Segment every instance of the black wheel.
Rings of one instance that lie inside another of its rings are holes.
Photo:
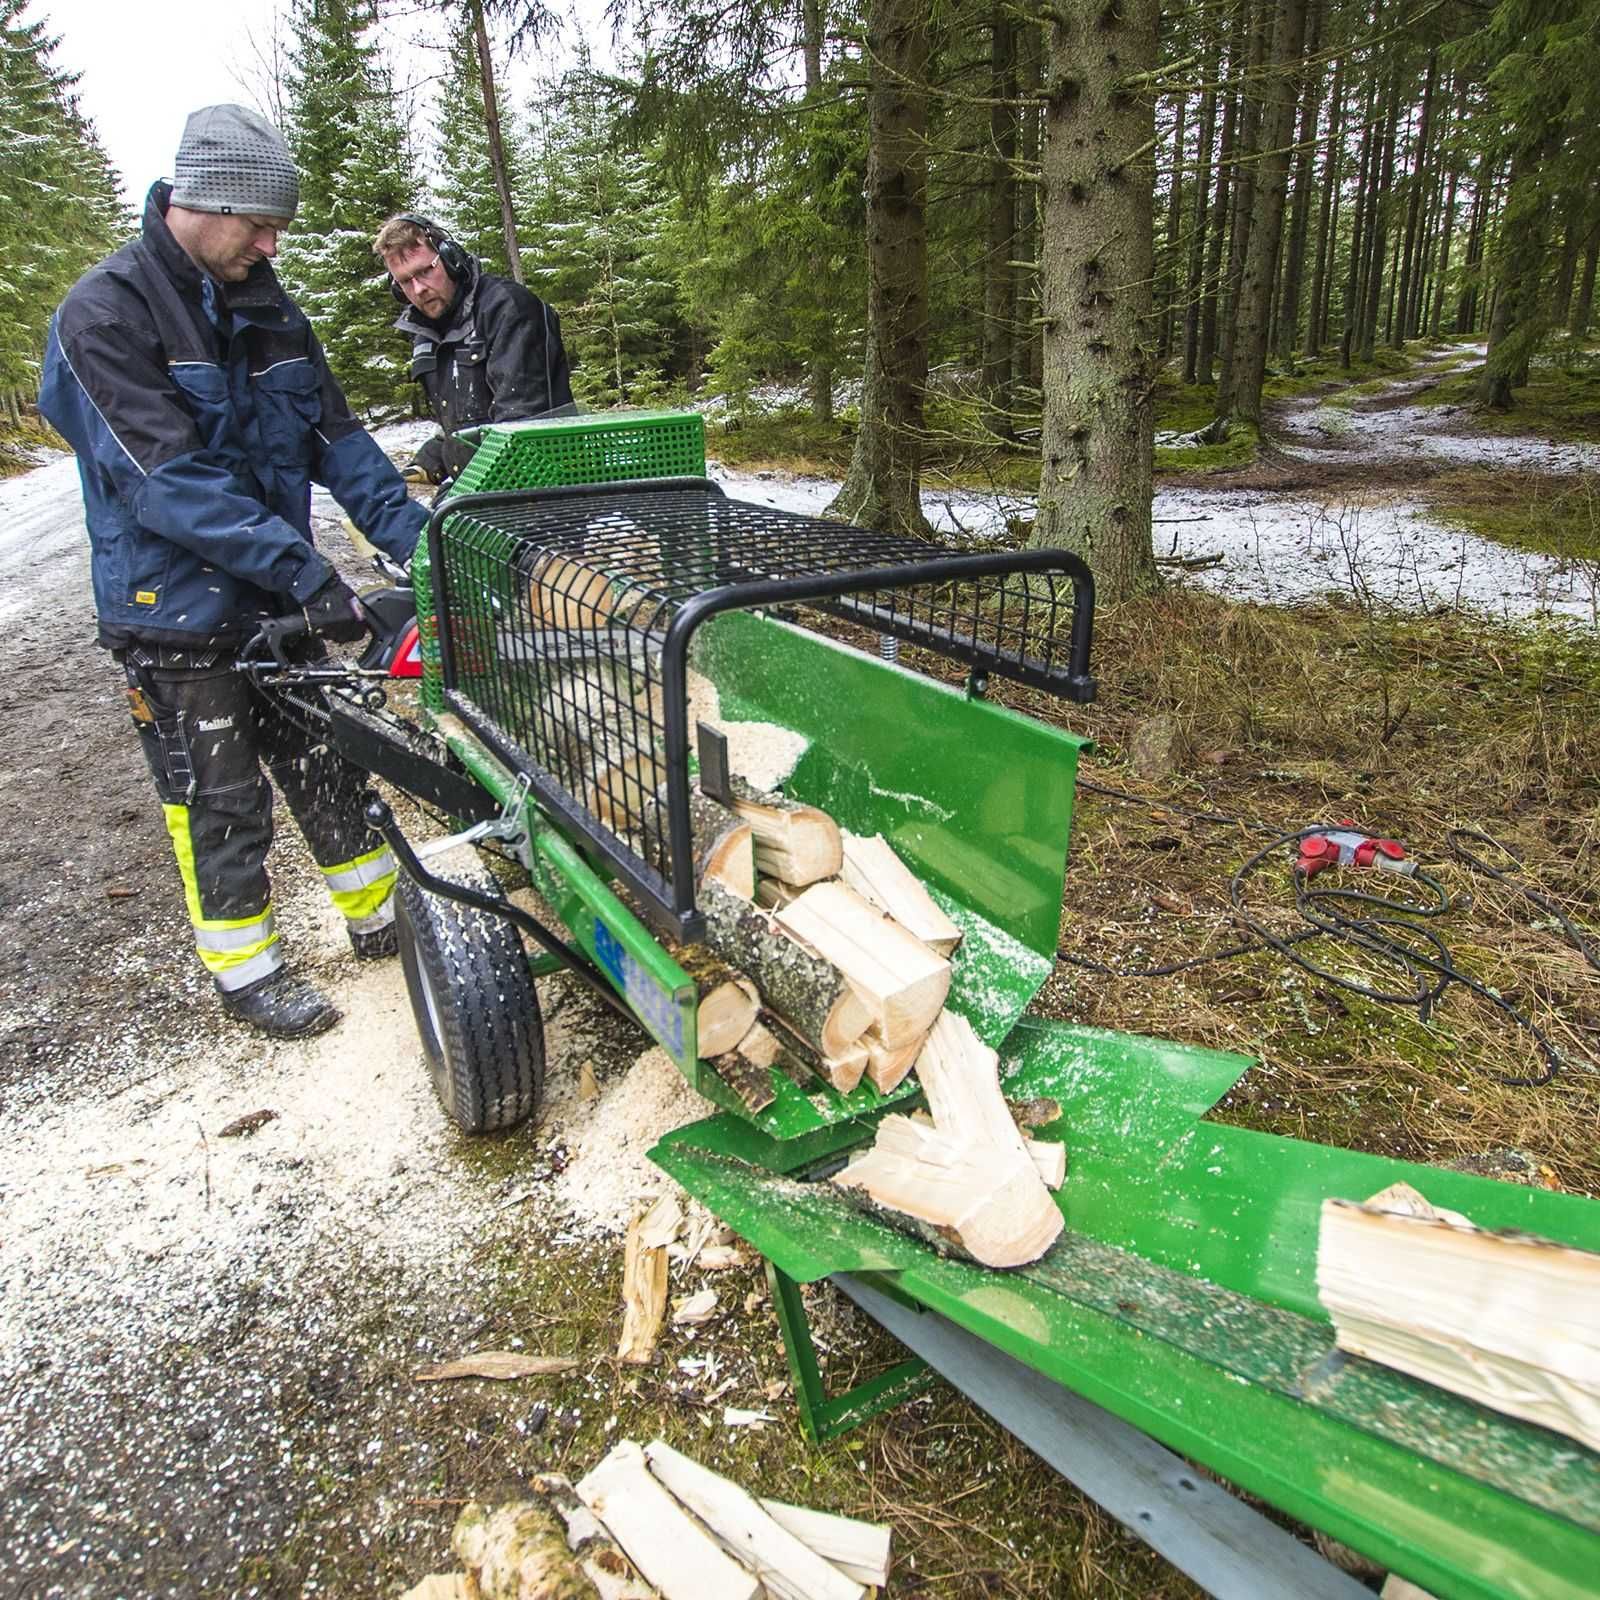
[[[399,881],[396,919],[400,955],[414,1016],[435,1090],[446,1112],[463,1131],[474,1134],[502,1131],[518,1125],[535,1111],[542,1088],[545,1040],[537,997],[520,937],[510,921],[426,892],[402,871]],[[499,894],[498,887],[482,868],[450,872],[453,880],[484,893]]]

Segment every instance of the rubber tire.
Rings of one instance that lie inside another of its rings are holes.
[[[397,892],[397,927],[400,958],[424,1055],[437,1096],[449,1117],[468,1135],[501,1132],[517,1126],[536,1111],[542,1089],[545,1055],[543,1026],[536,991],[519,934],[510,921],[426,892],[402,871]],[[451,880],[485,893],[501,893],[487,871],[475,867],[448,873]]]

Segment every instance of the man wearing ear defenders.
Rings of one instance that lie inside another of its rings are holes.
[[[405,308],[394,326],[412,339],[411,375],[420,382],[440,432],[419,450],[405,475],[437,484],[455,478],[471,458],[474,446],[455,436],[462,430],[493,422],[527,418],[573,409],[569,370],[556,313],[523,286],[507,278],[482,271],[479,262],[434,222],[414,213],[400,213],[382,224],[372,247],[389,273],[391,291]]]

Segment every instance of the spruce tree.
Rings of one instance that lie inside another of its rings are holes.
[[[117,178],[91,125],[80,115],[72,90],[77,78],[51,61],[59,39],[48,34],[45,21],[24,22],[25,0],[0,0],[0,125],[6,129],[6,155],[0,166],[0,420],[16,421],[21,402],[36,391],[49,317],[67,290],[87,267],[114,248],[131,224],[119,201]]]
[[[379,416],[403,409],[411,400],[404,341],[390,328],[396,313],[383,268],[371,250],[371,241],[385,217],[413,206],[417,190],[406,141],[407,119],[397,101],[390,74],[373,39],[373,11],[358,0],[293,0],[287,136],[301,173],[301,205],[292,232],[286,235],[278,266],[284,281],[312,321],[354,410]]]
[[[591,404],[646,403],[660,398],[671,374],[673,350],[681,330],[678,290],[666,250],[666,229],[671,207],[667,187],[650,157],[628,147],[609,118],[584,66],[563,79],[553,98],[561,111],[560,120],[547,119],[535,167],[526,262],[528,286],[556,308],[563,322],[563,339],[573,364],[574,395]]]

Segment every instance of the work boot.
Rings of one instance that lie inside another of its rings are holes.
[[[288,1039],[306,1037],[324,1032],[340,1021],[341,1014],[311,983],[292,975],[288,968],[280,968],[269,976],[244,988],[219,994],[223,1007],[228,1014],[271,1038]]]
[[[376,961],[396,956],[398,952],[398,940],[396,924],[392,921],[382,927],[364,931],[348,926],[347,931],[356,958],[361,961]]]

